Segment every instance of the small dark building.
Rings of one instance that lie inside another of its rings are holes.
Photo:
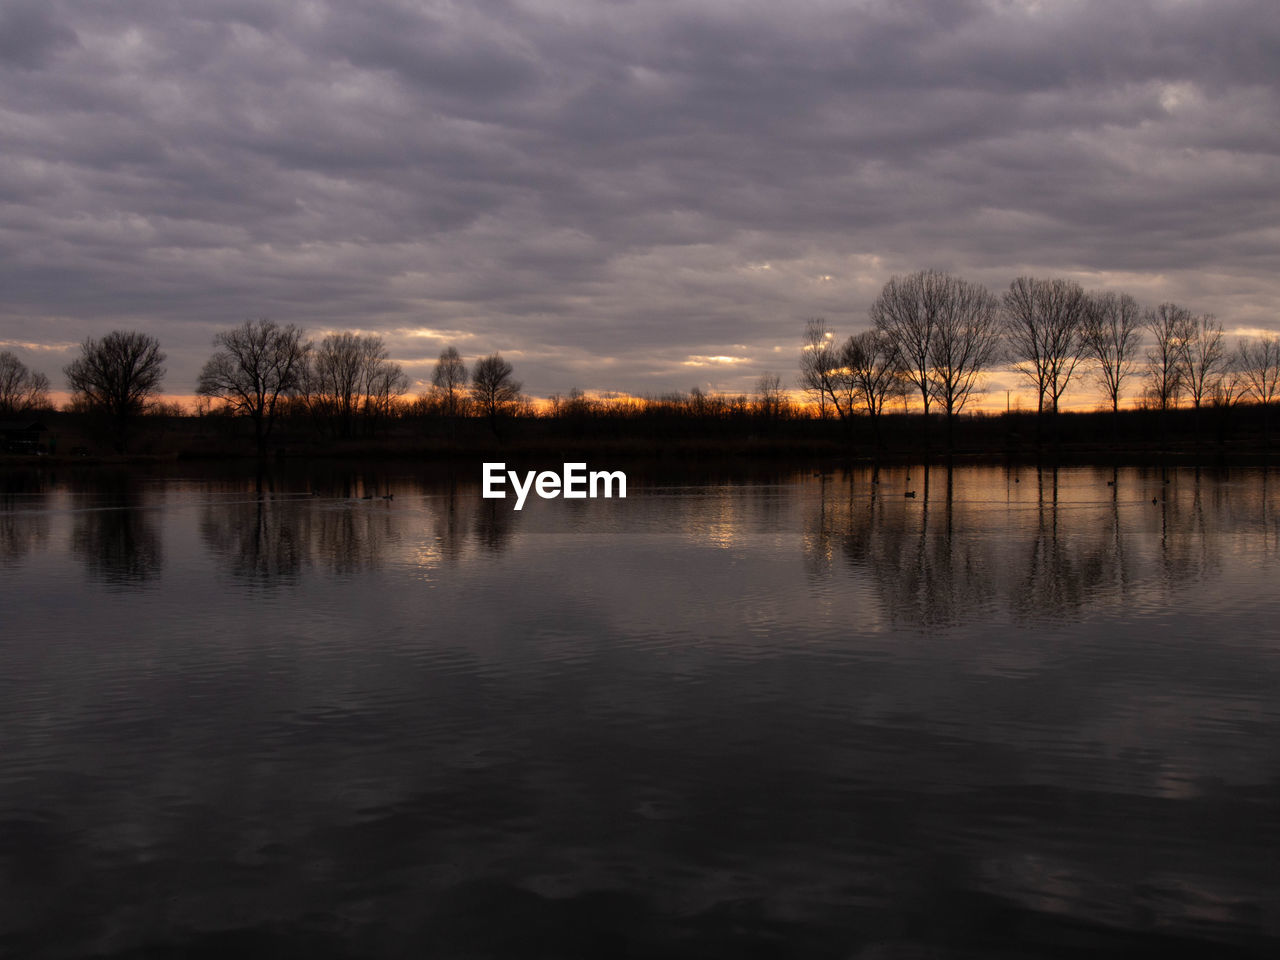
[[[0,449],[7,453],[34,454],[41,451],[48,429],[39,421],[10,421],[0,423]]]

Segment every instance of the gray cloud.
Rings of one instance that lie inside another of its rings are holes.
[[[212,2],[184,9],[160,0],[57,1],[5,7],[0,40],[0,341],[65,345],[122,325],[157,333],[170,355],[170,391],[189,392],[214,331],[255,315],[302,323],[315,333],[341,326],[380,331],[417,378],[447,342],[471,356],[501,348],[535,394],[578,387],[646,392],[701,385],[746,390],[764,369],[791,377],[802,318],[822,314],[843,331],[864,325],[867,305],[891,273],[938,266],[1002,288],[1018,273],[1061,274],[1218,314],[1229,326],[1276,328],[1280,155],[1280,10],[1269,0],[1097,2],[817,2],[786,10],[769,3],[288,3]],[[28,350],[27,361],[56,377],[66,352]]]

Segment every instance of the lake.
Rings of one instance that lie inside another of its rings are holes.
[[[150,476],[64,470],[0,475],[0,953],[31,957],[307,956],[312,957],[803,957],[1280,956],[1280,475],[1257,470],[909,466],[686,477],[630,469],[627,500],[482,500],[479,471],[336,465],[245,475],[210,467]]]

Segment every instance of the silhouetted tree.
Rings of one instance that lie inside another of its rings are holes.
[[[43,374],[32,371],[12,352],[0,352],[0,417],[26,413],[49,407],[49,379]]]
[[[1237,367],[1245,394],[1262,406],[1264,444],[1269,444],[1269,409],[1280,397],[1280,337],[1272,334],[1263,336],[1255,340],[1246,338],[1239,343],[1237,355]]]
[[[1238,355],[1227,354],[1223,362],[1220,374],[1213,382],[1209,391],[1209,399],[1213,406],[1221,408],[1233,406],[1241,400],[1245,394],[1245,381],[1240,371],[1240,361]]]
[[[1243,379],[1245,393],[1258,404],[1271,404],[1280,399],[1280,337],[1270,333],[1256,339],[1248,338],[1242,339],[1238,346],[1238,369]]]
[[[948,445],[954,437],[954,421],[979,385],[981,375],[995,359],[1001,346],[1001,326],[998,301],[985,287],[949,276],[938,292],[939,307],[929,348],[929,373],[931,392],[944,409],[947,419]]]
[[[1205,315],[1188,320],[1179,344],[1180,360],[1184,382],[1192,400],[1193,407],[1198,410],[1204,400],[1211,396],[1216,381],[1221,375],[1227,360],[1222,326],[1212,315]]]
[[[781,378],[777,373],[766,372],[757,381],[756,391],[757,397],[756,408],[758,415],[770,422],[779,419],[786,403],[786,399],[781,387]]]
[[[301,386],[310,345],[304,342],[302,331],[294,325],[280,326],[266,318],[255,321],[246,321],[240,327],[215,335],[214,345],[221,348],[206,362],[199,376],[196,393],[201,396],[224,399],[234,412],[250,417],[254,425],[256,443],[259,456],[265,455],[267,442],[276,419],[279,400]]]
[[[1118,414],[1120,397],[1124,382],[1132,373],[1141,339],[1141,314],[1136,300],[1130,295],[1111,292],[1098,292],[1089,296],[1084,333],[1084,341],[1090,357],[1098,363],[1098,377],[1114,413]]]
[[[840,360],[852,384],[854,394],[861,402],[871,420],[874,434],[878,446],[883,443],[880,425],[880,418],[887,400],[902,393],[904,385],[902,365],[891,338],[882,331],[873,329],[851,336],[843,345],[840,352]]]
[[[923,411],[927,423],[930,404],[935,394],[931,373],[933,341],[938,324],[955,289],[956,279],[940,272],[930,270],[890,279],[870,308],[869,315],[873,325],[887,337],[900,361],[904,376],[920,393]]]
[[[433,390],[439,399],[441,411],[446,417],[456,417],[462,414],[466,397],[465,392],[467,386],[468,372],[466,365],[455,347],[450,346],[440,354],[432,376]]]
[[[81,346],[82,355],[64,368],[68,385],[78,401],[90,410],[100,413],[108,419],[116,448],[120,453],[126,449],[129,431],[134,419],[143,413],[159,391],[164,375],[164,357],[155,338],[139,332],[112,331],[100,340],[86,339]]]
[[[389,360],[381,337],[343,332],[325,337],[313,351],[305,370],[302,389],[307,406],[319,420],[328,422],[334,435],[348,437],[355,435],[358,418],[363,416],[371,431],[390,411],[394,400],[408,385],[400,365]]]
[[[1164,303],[1144,315],[1144,324],[1153,336],[1153,343],[1147,354],[1148,366],[1149,394],[1155,405],[1162,411],[1176,405],[1183,385],[1183,343],[1190,335],[1193,318],[1189,311],[1173,303]]]
[[[491,425],[496,429],[497,417],[518,401],[522,384],[514,378],[512,365],[503,359],[498,352],[477,361],[472,371],[471,395],[473,400],[489,419]]]
[[[1037,414],[1043,414],[1047,398],[1052,413],[1057,414],[1061,397],[1069,385],[1080,359],[1086,352],[1085,328],[1088,301],[1081,285],[1071,280],[1018,277],[1002,297],[1003,314],[1010,356],[1015,368],[1035,384],[1038,398]]]
[[[355,417],[359,408],[359,392],[363,354],[360,336],[349,332],[327,335],[312,354],[304,375],[304,394],[309,408],[318,419],[328,422],[335,435],[350,436],[354,430]]]
[[[841,421],[846,421],[851,414],[854,400],[852,380],[835,344],[834,334],[827,329],[825,319],[813,318],[806,322],[800,357],[800,386],[818,401],[820,415],[825,418],[829,403]]]
[[[362,411],[370,433],[375,432],[379,424],[394,413],[396,400],[408,388],[408,379],[400,365],[391,360],[381,338],[373,335],[362,337],[361,350],[361,375]]]

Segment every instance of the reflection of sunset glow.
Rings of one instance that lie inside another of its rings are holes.
[[[406,544],[406,561],[421,572],[421,579],[427,580],[434,579],[429,574],[444,563],[446,558],[437,541],[429,541],[416,544]]]

